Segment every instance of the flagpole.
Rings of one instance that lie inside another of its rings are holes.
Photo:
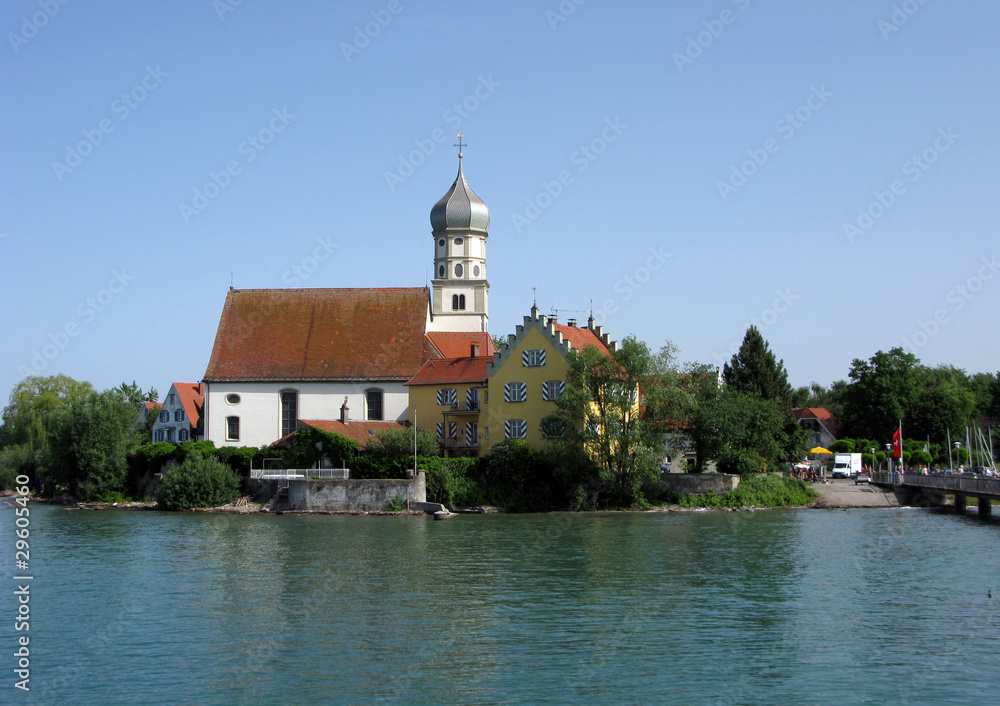
[[[905,467],[903,451],[903,436],[902,432],[901,419],[899,421],[899,444],[900,442],[899,450],[900,466],[901,472],[905,473]]]

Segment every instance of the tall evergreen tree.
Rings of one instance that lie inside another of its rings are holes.
[[[723,368],[723,375],[727,388],[752,395],[765,400],[774,400],[784,403],[789,403],[792,390],[787,378],[787,372],[781,360],[777,359],[755,326],[749,326],[740,349]]]

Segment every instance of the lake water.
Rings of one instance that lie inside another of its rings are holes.
[[[30,633],[14,633],[14,512],[0,510],[5,550],[0,703],[566,703],[893,703],[994,702],[1000,697],[1000,522],[923,510],[776,510],[752,512],[567,514],[463,516],[441,523],[424,517],[280,516],[72,510],[32,505]],[[13,689],[17,634],[31,634],[30,695]]]

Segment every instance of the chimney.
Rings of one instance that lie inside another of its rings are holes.
[[[478,357],[480,354],[480,346],[475,343],[471,343],[471,357]]]
[[[567,325],[570,327],[575,328],[577,325],[577,320],[572,318],[567,320]]]
[[[348,398],[349,397],[345,396],[343,405],[341,406],[340,411],[341,415],[340,420],[344,425],[348,424],[349,414],[349,409],[347,403]]]

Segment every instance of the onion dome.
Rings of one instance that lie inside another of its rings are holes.
[[[458,174],[454,183],[446,194],[435,204],[430,213],[430,221],[434,232],[447,230],[488,232],[490,220],[488,207],[474,192],[464,178],[460,158]]]

